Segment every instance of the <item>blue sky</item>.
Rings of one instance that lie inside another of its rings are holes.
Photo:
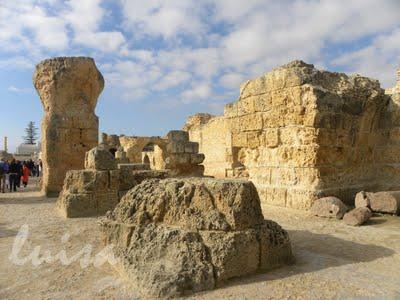
[[[396,0],[285,0],[281,1],[263,0],[156,0],[151,1],[121,0],[0,0],[0,101],[2,109],[0,124],[0,136],[9,136],[11,151],[22,141],[25,125],[32,120],[39,125],[42,117],[41,103],[32,85],[32,76],[35,64],[48,57],[81,55],[93,57],[106,80],[105,89],[99,99],[96,112],[100,119],[100,131],[131,135],[163,135],[170,130],[181,128],[188,115],[198,112],[222,113],[224,104],[236,100],[241,82],[253,78],[294,59],[301,59],[320,68],[361,74],[379,79],[384,87],[394,86],[396,69],[400,66],[400,1]]]

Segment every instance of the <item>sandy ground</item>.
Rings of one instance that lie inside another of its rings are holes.
[[[372,299],[400,299],[400,217],[375,215],[365,227],[347,227],[342,221],[314,218],[303,212],[267,206],[263,208],[265,217],[277,221],[289,232],[297,262],[293,265],[272,271],[266,274],[257,274],[243,279],[235,279],[218,289],[194,295],[189,299]],[[36,248],[42,257],[46,251],[53,256],[64,249],[69,259],[81,250],[92,246],[92,258],[102,250],[103,246],[96,218],[74,219],[63,219],[55,211],[55,199],[42,197],[33,186],[21,192],[10,194],[0,194],[0,299],[142,299],[129,284],[121,279],[110,264],[81,266],[79,261],[63,265],[59,260],[49,263],[44,262],[36,266],[32,265],[32,261],[22,261]],[[12,250],[17,239],[26,238],[19,252]],[[28,235],[16,235],[22,228],[29,229]]]

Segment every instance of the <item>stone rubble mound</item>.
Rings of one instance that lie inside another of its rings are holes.
[[[102,219],[101,226],[105,236],[106,243],[114,245],[114,253],[119,259],[118,268],[148,297],[172,297],[215,288],[228,279],[274,268],[292,262],[293,258],[288,234],[276,222],[264,220],[261,210],[259,196],[252,182],[237,180],[224,180],[208,178],[169,178],[167,179],[149,179],[136,186],[125,195],[115,209]]]

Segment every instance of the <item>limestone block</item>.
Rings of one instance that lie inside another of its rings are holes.
[[[174,131],[170,131],[167,135],[167,139],[170,141],[189,141],[189,136],[188,132],[179,130],[172,130]]]
[[[370,206],[370,207],[373,212],[377,212],[393,214],[400,214],[400,191],[382,191],[384,192],[370,193],[366,193],[366,198],[367,196]]]
[[[205,157],[204,154],[200,153],[195,153],[190,155],[190,163],[195,165],[200,164],[204,161]]]
[[[113,170],[117,169],[117,164],[115,159],[111,152],[104,148],[100,147],[95,147],[86,153],[85,160],[85,169],[104,170]]]
[[[247,229],[249,230],[226,232],[222,231],[204,231],[200,232],[203,242],[209,250],[210,248],[211,262],[214,267],[214,271],[218,282],[223,282],[230,278],[235,277],[248,275],[256,272],[259,267],[260,244],[257,238],[256,230],[252,229]],[[247,245],[247,247],[243,247],[243,245]]]
[[[78,194],[72,194],[68,192],[61,192],[59,198],[57,202],[57,207],[59,211],[64,217],[68,218],[83,217],[92,216],[96,216],[98,212],[97,209],[97,202],[94,198],[92,194],[86,194],[82,193]]]
[[[142,293],[152,297],[173,297],[214,288],[230,278],[242,276],[292,263],[293,259],[290,243],[287,233],[276,223],[264,220],[256,190],[251,182],[234,180],[220,180],[209,178],[192,178],[176,179],[147,180],[136,186],[126,194],[114,210],[102,219],[101,223],[106,242],[114,245],[114,253],[120,262],[118,266],[119,270],[131,280]]]
[[[67,172],[62,191],[57,201],[57,207],[62,215],[68,218],[95,216],[103,215],[109,210],[113,210],[119,200],[118,193],[120,186],[120,171],[118,170],[105,171],[93,170],[73,170]]]
[[[199,152],[199,144],[196,142],[186,142],[184,145],[184,149],[185,151],[183,152],[188,153],[194,154]]]
[[[185,153],[185,143],[182,141],[172,141],[167,144],[167,149],[168,153],[175,154]]]
[[[342,219],[344,215],[347,211],[348,209],[346,205],[339,199],[335,197],[325,197],[319,199],[314,202],[311,208],[311,213],[316,216],[323,217]]]
[[[119,163],[118,166],[118,168],[122,170],[123,169],[128,169],[133,171],[134,170],[150,170],[150,166],[148,164],[136,163]]]
[[[161,180],[148,180],[130,190],[121,201],[121,203],[113,213],[118,220],[124,220],[129,218],[131,223],[138,223],[143,222],[142,216],[147,216],[147,222],[162,222],[168,225],[176,225],[189,230],[243,230],[263,222],[258,195],[254,186],[251,182],[238,180],[218,180],[210,178],[194,178],[176,179],[172,178]],[[135,209],[131,211],[135,216],[127,215],[126,206],[131,206],[133,201]],[[155,195],[151,199],[145,196],[148,194]],[[140,217],[140,219],[133,219],[133,217]]]
[[[359,226],[369,220],[372,215],[372,213],[369,208],[365,207],[357,207],[344,215],[343,220],[347,225],[355,226]]]
[[[33,82],[42,102],[45,113],[42,122],[42,150],[43,172],[43,190],[48,195],[57,195],[61,191],[66,172],[73,169],[83,169],[86,152],[98,144],[98,119],[94,112],[98,97],[104,86],[104,79],[96,67],[93,59],[82,57],[60,57],[45,60],[37,65],[33,77]]]

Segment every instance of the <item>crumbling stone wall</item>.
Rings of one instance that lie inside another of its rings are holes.
[[[42,157],[44,170],[43,177],[43,190],[48,195],[56,195],[61,191],[66,172],[71,169],[83,169],[85,153],[98,144],[98,118],[94,112],[98,97],[104,86],[104,81],[103,77],[97,68],[92,58],[82,57],[61,57],[45,60],[37,65],[33,78],[33,82],[42,102],[45,113],[42,122]]]
[[[346,202],[352,202],[357,191],[383,188],[383,181],[379,177],[382,173],[389,174],[384,169],[390,162],[392,167],[390,187],[399,186],[400,178],[395,163],[400,161],[400,157],[393,147],[384,147],[388,136],[387,129],[396,127],[398,109],[389,109],[391,100],[380,86],[378,81],[357,75],[351,76],[341,73],[321,71],[301,61],[294,61],[260,77],[245,83],[241,86],[239,101],[226,105],[224,115],[189,129],[191,140],[199,142],[201,151],[206,157],[204,163],[206,175],[224,176],[216,166],[223,166],[223,159],[229,166],[225,171],[225,176],[247,176],[256,186],[261,198],[264,203],[301,209],[308,209],[316,198],[331,195],[340,197]],[[215,138],[215,128],[219,128],[219,138]]]
[[[178,130],[172,130],[164,137],[155,136],[151,137],[126,136],[120,135],[118,141],[114,138],[111,142],[109,136],[103,133],[103,143],[106,148],[110,148],[110,144],[121,145],[126,153],[126,156],[131,163],[148,163],[153,170],[161,170],[165,169],[169,170],[172,176],[203,176],[204,168],[201,164],[205,158],[203,154],[199,153],[199,144],[189,140],[189,136],[186,131]],[[152,152],[145,148],[152,144]],[[145,162],[145,158],[149,161]]]

